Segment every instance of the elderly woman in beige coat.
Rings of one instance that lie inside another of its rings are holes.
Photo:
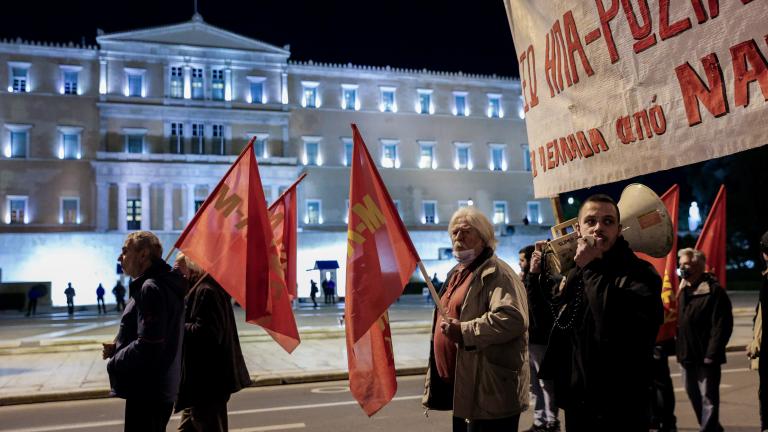
[[[440,294],[440,302],[447,314],[447,318],[435,316],[433,320],[432,342],[424,396],[422,402],[425,408],[437,410],[453,410],[453,430],[462,432],[517,431],[520,413],[528,408],[529,386],[527,297],[523,283],[517,274],[494,254],[496,243],[493,227],[485,215],[473,207],[466,207],[455,212],[449,224],[449,232],[457,265],[449,272]]]

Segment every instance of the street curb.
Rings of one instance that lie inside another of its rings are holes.
[[[250,387],[261,387],[296,384],[338,381],[348,380],[348,371],[339,369],[335,370],[297,373],[252,375]],[[0,406],[4,406],[39,403],[56,402],[110,398],[110,390],[106,388],[99,389],[79,390],[64,392],[46,392],[21,395],[16,395],[0,397]],[[403,376],[424,375],[426,371],[426,366],[409,366],[396,369],[396,376]]]

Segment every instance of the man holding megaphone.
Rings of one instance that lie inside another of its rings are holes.
[[[531,278],[550,299],[556,317],[540,372],[542,378],[555,380],[556,404],[565,411],[566,431],[647,431],[649,426],[649,400],[651,380],[651,365],[654,342],[664,315],[660,296],[661,279],[651,265],[637,257],[621,234],[622,229],[619,206],[608,195],[593,195],[582,203],[575,228],[578,237],[573,267],[560,277],[551,277],[545,270],[540,243],[531,260],[531,273],[541,275]]]

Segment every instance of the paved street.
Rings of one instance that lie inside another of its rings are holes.
[[[450,430],[450,417],[448,413],[431,411],[426,419],[420,401],[423,385],[423,376],[399,377],[399,388],[395,400],[372,419],[367,418],[353,400],[344,381],[253,388],[247,389],[235,395],[230,402],[230,427],[233,432],[280,431],[285,430],[328,431],[443,431]],[[89,431],[121,431],[124,402],[116,399],[96,399],[86,401],[58,402],[0,407],[0,431],[11,432],[64,431],[68,430]],[[759,423],[756,395],[756,372],[744,370],[743,353],[731,353],[724,369],[721,391],[722,423],[727,431],[755,431]],[[677,365],[672,363],[676,391],[678,423],[681,431],[693,431],[697,429],[692,410],[682,387]],[[531,420],[531,410],[522,415],[520,430],[529,427]],[[179,421],[176,415],[169,424],[168,431],[174,430]]]

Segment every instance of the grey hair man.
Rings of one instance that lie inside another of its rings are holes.
[[[528,407],[529,374],[528,355],[528,313],[525,289],[521,280],[509,265],[495,255],[496,242],[493,227],[486,216],[474,207],[465,207],[454,213],[449,224],[449,234],[457,264],[448,274],[440,294],[440,301],[448,316],[438,322],[436,313],[433,320],[429,367],[422,404],[428,409],[453,410],[453,431],[517,430],[520,413]]]
[[[108,359],[107,368],[113,395],[126,399],[124,431],[165,431],[179,388],[181,377],[181,349],[183,333],[184,296],[187,286],[186,280],[162,260],[162,244],[152,232],[138,231],[128,234],[118,259],[125,273],[133,279],[129,289],[134,294],[123,312],[119,331],[114,344],[104,344],[103,357]]]
[[[719,421],[719,388],[721,376],[721,365],[726,362],[725,348],[733,330],[732,305],[725,291],[713,275],[705,272],[706,258],[703,252],[686,247],[678,252],[681,281],[679,289],[678,325],[676,351],[678,362],[682,365],[685,388],[699,422],[701,431],[715,432],[724,430]]]

